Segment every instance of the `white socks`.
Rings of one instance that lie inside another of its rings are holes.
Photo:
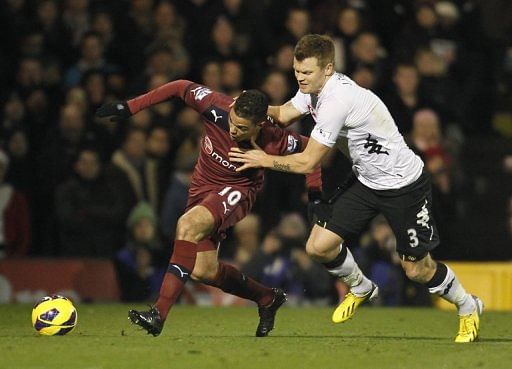
[[[349,249],[345,246],[346,253],[347,253],[344,261],[339,265],[327,269],[329,273],[339,278],[349,286],[352,293],[357,296],[363,296],[372,290],[372,283],[362,272],[355,261]],[[344,246],[340,244],[340,254]]]
[[[467,293],[455,275],[452,269],[446,266],[447,271],[443,282],[437,286],[429,288],[430,293],[439,295],[444,299],[456,305],[460,315],[467,315],[472,313],[476,308],[475,302],[471,295]],[[438,268],[444,264],[438,263]]]

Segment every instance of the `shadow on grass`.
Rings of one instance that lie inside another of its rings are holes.
[[[300,339],[330,339],[334,338],[346,341],[361,340],[361,339],[372,340],[379,340],[420,341],[443,341],[449,343],[454,343],[451,337],[441,336],[403,336],[381,335],[273,335],[265,338],[258,338],[257,340],[264,341],[270,339],[291,339],[295,338]],[[475,343],[512,343],[512,338],[481,338]],[[257,337],[251,336],[241,336],[201,335],[202,338],[217,339],[231,338],[242,339],[254,339]]]

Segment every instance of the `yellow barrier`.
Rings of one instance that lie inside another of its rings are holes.
[[[446,262],[454,271],[457,276],[468,293],[479,296],[484,302],[486,310],[512,310],[512,262]],[[456,309],[453,305],[440,298],[436,298],[434,302],[435,306],[442,309]]]

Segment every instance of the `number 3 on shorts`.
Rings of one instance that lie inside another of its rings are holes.
[[[409,236],[409,243],[411,247],[415,247],[418,246],[419,242],[416,230],[413,228],[409,228],[407,231],[407,232]]]
[[[227,197],[227,203],[231,206],[233,206],[237,204],[240,200],[242,196],[240,191],[237,190],[231,191],[232,187],[228,186],[218,193],[220,196],[224,196],[229,193]]]

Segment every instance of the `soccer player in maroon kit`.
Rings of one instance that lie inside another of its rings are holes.
[[[206,87],[186,80],[176,80],[129,101],[108,103],[99,108],[96,114],[100,117],[113,116],[113,119],[125,119],[141,110],[174,97],[180,98],[199,113],[205,126],[205,132],[201,140],[201,150],[191,181],[186,210],[177,223],[176,235],[173,252],[155,305],[147,311],[129,310],[130,320],[155,336],[160,334],[169,311],[178,298],[189,277],[219,288],[225,292],[257,302],[260,320],[256,332],[257,337],[267,336],[273,328],[277,309],[286,301],[286,294],[281,289],[269,288],[246,276],[232,266],[218,261],[217,250],[220,241],[225,238],[225,231],[244,217],[250,210],[263,184],[263,170],[257,169],[236,173],[237,165],[229,162],[228,153],[232,147],[249,148],[256,144],[270,155],[285,155],[300,152],[307,146],[307,138],[273,125],[267,118],[268,99],[262,92],[255,90],[244,91],[236,100]],[[321,172],[319,167],[312,173],[307,175],[306,180],[310,193],[318,193],[321,189]]]

